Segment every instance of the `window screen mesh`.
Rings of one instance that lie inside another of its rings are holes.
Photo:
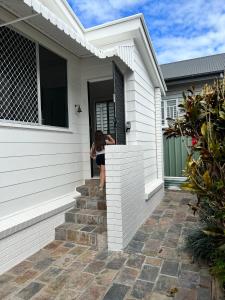
[[[38,104],[37,81],[36,49],[35,43],[27,39],[21,35],[6,27],[1,27],[0,30],[0,119],[18,121],[36,123],[38,123]]]

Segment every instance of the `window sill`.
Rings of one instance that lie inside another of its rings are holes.
[[[53,126],[42,125],[36,124],[38,125],[33,125],[24,123],[12,122],[0,120],[0,127],[16,128],[23,129],[36,130],[47,131],[60,132],[69,133],[73,133],[73,131],[68,128],[57,127]]]

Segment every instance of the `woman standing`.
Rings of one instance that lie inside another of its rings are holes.
[[[103,191],[105,182],[105,145],[111,145],[115,144],[115,140],[110,136],[112,135],[107,135],[105,136],[102,131],[98,130],[95,133],[94,142],[92,145],[90,152],[90,155],[92,159],[96,159],[96,163],[100,171],[100,181],[99,190],[102,191]]]

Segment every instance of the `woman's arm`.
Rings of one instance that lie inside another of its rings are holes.
[[[96,152],[94,144],[92,144],[92,146],[90,150],[90,156],[92,159],[96,159]]]
[[[113,139],[111,135],[107,135],[106,145],[107,143],[107,145],[111,145],[115,144],[115,140]]]

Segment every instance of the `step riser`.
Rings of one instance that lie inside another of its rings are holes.
[[[84,185],[79,187],[78,188],[77,186],[76,191],[80,193],[82,197],[88,197],[86,196],[93,197],[97,197],[101,200],[107,199],[106,198],[106,196],[105,191],[100,192],[98,186],[92,185]]]
[[[106,231],[102,232],[88,232],[76,230],[65,229],[61,228],[57,228],[56,231],[55,239],[58,240],[75,242],[75,243],[87,246],[94,246],[98,248],[98,249],[102,249],[106,247],[107,245],[107,235]]]
[[[71,241],[72,241],[79,244],[89,246],[96,246],[97,244],[97,234],[95,233],[82,232],[69,230],[57,230],[55,236],[56,240]]]
[[[82,209],[88,209],[101,210],[105,210],[107,209],[106,204],[107,203],[103,200],[99,200],[85,199],[77,199],[76,203],[76,207]]]
[[[84,215],[69,213],[69,212],[65,214],[65,221],[69,223],[81,224],[96,225],[106,225],[107,223],[107,218],[103,216],[94,216]]]

